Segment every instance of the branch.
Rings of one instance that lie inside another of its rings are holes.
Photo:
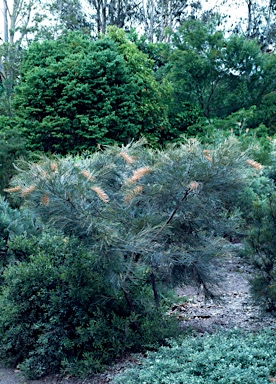
[[[179,208],[182,202],[185,200],[188,195],[190,191],[190,189],[186,190],[182,198],[176,207],[172,212],[167,220],[165,224],[165,226],[169,224],[172,219]]]
[[[27,33],[27,28],[29,24],[30,21],[31,11],[34,4],[34,3],[33,1],[31,5],[31,0],[29,3],[27,18],[25,22],[25,25],[23,27],[23,31],[21,31],[21,35],[19,39],[19,45],[20,45],[24,37]]]
[[[173,218],[179,208],[181,204],[187,197],[189,195],[190,189],[187,189],[184,193],[183,197],[181,199],[178,204],[175,208],[171,213],[169,217],[165,223],[158,232],[156,236],[154,237],[157,237],[170,222]]]

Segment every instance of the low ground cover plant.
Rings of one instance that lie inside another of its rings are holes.
[[[112,383],[117,384],[123,383],[126,384],[201,384],[211,384],[215,383],[226,384],[263,384],[275,382],[276,370],[276,353],[275,332],[269,331],[265,331],[258,333],[251,333],[227,332],[199,337],[188,337],[180,345],[173,341],[170,347],[162,347],[157,351],[148,353],[147,357],[131,368],[127,369],[124,373],[115,378]]]

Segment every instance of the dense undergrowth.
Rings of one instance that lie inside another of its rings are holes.
[[[18,248],[24,253],[25,260],[10,266],[4,273],[4,282],[1,293],[0,306],[6,310],[1,312],[0,327],[1,338],[0,349],[1,360],[10,366],[18,366],[31,379],[53,372],[60,372],[78,376],[101,371],[116,358],[128,351],[140,351],[150,347],[155,347],[164,341],[167,335],[175,336],[178,332],[176,319],[169,319],[157,313],[152,303],[150,292],[146,286],[142,288],[143,292],[139,292],[134,285],[129,287],[135,306],[135,313],[130,312],[122,292],[114,292],[106,280],[104,267],[95,256],[82,247],[77,242],[54,232],[45,231],[40,239],[27,239],[22,236],[11,243],[11,247]],[[166,303],[163,299],[160,304],[160,311],[165,312]],[[134,325],[139,323],[139,329]]]

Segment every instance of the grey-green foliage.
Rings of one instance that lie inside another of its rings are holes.
[[[237,197],[247,182],[248,171],[245,160],[247,155],[241,152],[237,141],[231,139],[213,148],[206,150],[197,140],[188,140],[185,144],[162,151],[154,151],[135,143],[126,147],[109,147],[90,156],[58,158],[44,158],[37,163],[26,163],[12,183],[20,189],[19,193],[25,200],[31,211],[45,222],[69,235],[77,236],[83,244],[96,253],[103,263],[109,264],[109,279],[114,280],[114,284],[127,290],[128,281],[133,280],[139,268],[145,268],[145,280],[152,279],[154,274],[165,280],[174,281],[192,276],[198,283],[203,284],[208,292],[208,259],[222,251],[226,242],[223,238],[228,237],[238,229],[239,215],[236,209]]]
[[[260,112],[259,108],[253,106],[248,109],[241,109],[222,119],[218,118],[207,119],[205,118],[199,119],[195,124],[191,125],[187,128],[187,135],[200,138],[203,142],[216,144],[221,142],[223,137],[225,138],[232,136],[236,137],[239,141],[243,150],[247,150],[249,156],[263,165],[269,165],[274,161],[275,141],[271,131],[262,123],[259,125],[254,125]]]
[[[29,236],[39,233],[39,227],[35,224],[34,219],[32,215],[28,210],[22,209],[20,210],[12,208],[2,195],[0,198],[0,275],[1,275],[0,279],[2,279],[2,274],[4,270],[8,263],[16,259],[18,260],[24,258],[24,252],[22,246],[17,244],[22,242],[19,240],[21,236],[27,236],[27,231]]]
[[[31,219],[28,213],[20,211],[21,210],[11,208],[8,202],[4,198],[3,196],[0,196],[0,232],[2,238],[10,238],[21,234],[25,231],[30,229],[30,221]]]
[[[276,352],[275,333],[271,331],[263,332],[257,333],[222,333],[194,338],[186,338],[180,346],[173,341],[170,347],[162,347],[156,352],[149,352],[146,358],[140,361],[140,364],[128,369],[122,374],[117,376],[111,383],[117,384],[121,383],[128,384],[188,384],[211,384],[215,383],[224,384],[267,384],[271,382],[275,379],[276,371]]]

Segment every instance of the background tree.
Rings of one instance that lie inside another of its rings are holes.
[[[259,106],[263,98],[275,88],[274,56],[263,54],[255,41],[249,41],[243,37],[233,35],[226,38],[223,31],[218,29],[217,20],[213,19],[205,25],[196,20],[186,22],[173,37],[176,48],[171,56],[168,68],[168,77],[173,83],[173,98],[171,102],[170,109],[174,125],[178,124],[181,119],[181,114],[186,113],[187,119],[196,117],[195,111],[200,110],[200,114],[209,119],[215,117],[223,118],[242,108],[248,108],[253,105]],[[185,128],[185,119],[183,123]]]
[[[137,19],[137,14],[139,14],[139,3],[137,0],[133,1],[125,0],[121,1],[113,0],[89,0],[84,7],[79,0],[58,0],[49,5],[50,13],[54,13],[57,18],[56,22],[60,22],[62,26],[71,30],[78,30],[82,29],[96,37],[101,34],[105,34],[108,26],[115,26],[119,28],[128,28],[136,23]]]
[[[57,28],[64,29],[70,31],[78,30],[84,33],[90,34],[94,27],[92,22],[90,19],[89,10],[85,12],[83,7],[79,0],[57,0],[47,4],[50,14],[55,17],[55,26],[54,30],[59,29]],[[40,36],[42,31],[38,31]],[[47,37],[47,34],[44,36]]]
[[[246,37],[249,39],[256,38],[261,43],[262,49],[264,52],[268,49],[271,44],[275,43],[275,15],[276,5],[275,0],[270,0],[263,2],[256,1],[250,0],[246,1],[248,11],[247,20]]]
[[[0,93],[0,115],[8,116],[10,117],[14,116],[14,111],[12,105],[12,99],[14,88],[18,82],[21,65],[24,53],[24,49],[23,49],[16,43],[12,45],[8,43],[0,45],[1,68],[2,68],[1,72]]]
[[[45,17],[44,11],[42,11],[41,3],[36,0],[3,0],[3,38],[0,42],[0,52],[1,82],[2,88],[0,85],[0,114],[9,115],[10,117],[13,113],[11,105],[11,99],[14,87],[16,84],[18,79],[24,47],[28,44],[28,39],[38,30],[38,26]]]
[[[143,2],[140,11],[140,22],[143,27],[143,31],[146,37],[149,42],[164,42],[169,40],[170,36],[167,32],[170,31],[176,31],[183,22],[190,18],[195,16],[202,8],[200,1],[194,1],[185,0],[187,1],[173,0],[149,0]]]
[[[257,39],[262,48],[263,52],[271,50],[272,46],[275,46],[275,0],[266,0],[262,1],[258,0],[235,0],[230,3],[224,0],[221,0],[205,8],[207,14],[218,14],[222,16],[224,29],[231,33],[237,33],[249,39]]]
[[[96,36],[101,34],[105,34],[108,26],[115,26],[119,28],[125,28],[129,29],[131,26],[135,26],[139,25],[139,20],[140,4],[142,3],[137,0],[132,1],[126,0],[89,0],[86,4],[90,6],[89,9],[89,16],[88,20],[94,26],[91,30],[92,34]],[[82,9],[83,13],[87,12],[87,5],[86,10]]]
[[[40,4],[35,0],[13,0],[11,3],[6,0],[3,0],[4,40],[4,42],[13,45],[16,41],[19,46],[30,30],[32,20],[34,20],[37,16],[40,20],[41,15],[36,14],[37,6]]]

